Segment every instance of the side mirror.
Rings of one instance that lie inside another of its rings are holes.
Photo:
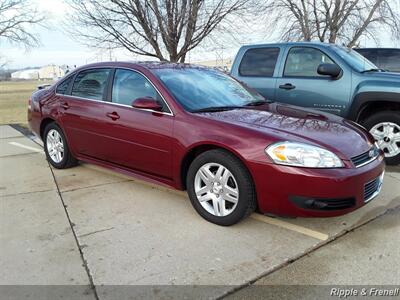
[[[340,73],[341,75],[342,69],[336,64],[331,64],[328,63],[324,64],[320,64],[317,69],[317,73],[321,75],[327,75],[332,77],[335,78],[339,77]]]
[[[135,99],[132,103],[132,107],[139,109],[144,109],[157,111],[161,111],[163,107],[162,106],[158,101],[150,97],[142,97]]]

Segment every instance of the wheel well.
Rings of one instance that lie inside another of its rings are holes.
[[[400,103],[396,102],[386,101],[373,101],[367,103],[362,106],[359,113],[357,118],[357,122],[361,122],[365,120],[369,116],[373,114],[381,111],[394,110],[400,110]]]
[[[47,125],[53,122],[54,122],[56,121],[50,118],[46,118],[44,119],[43,119],[40,125],[40,136],[42,139],[43,140],[44,131]]]
[[[223,148],[213,145],[199,145],[190,150],[185,156],[182,161],[181,166],[181,181],[183,189],[186,190],[186,178],[188,171],[190,165],[197,156],[207,151],[214,149],[218,149],[227,150]]]
[[[226,151],[232,154],[237,157],[241,162],[242,160],[237,155],[228,149],[218,146],[210,144],[203,144],[205,145],[200,145],[195,147],[188,152],[185,156],[182,162],[181,167],[181,181],[183,190],[186,190],[186,178],[189,168],[190,165],[196,157],[205,152],[211,150],[218,149]]]

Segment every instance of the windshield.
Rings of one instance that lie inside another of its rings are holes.
[[[355,68],[358,72],[361,72],[370,70],[374,69],[378,69],[378,67],[371,62],[366,58],[352,49],[340,46],[334,45],[337,54],[349,64]]]
[[[260,94],[246,87],[227,75],[217,70],[202,68],[187,68],[183,67],[174,69],[157,69],[153,71],[169,90],[180,104],[188,111],[193,112],[209,108],[228,107],[239,107],[248,105],[262,101],[267,101]]]

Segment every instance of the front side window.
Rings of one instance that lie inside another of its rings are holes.
[[[149,97],[158,100],[164,107],[163,112],[166,109],[165,104],[154,87],[144,76],[137,72],[129,70],[121,69],[117,69],[115,73],[113,84],[112,95],[112,102],[131,106],[133,101],[136,99]]]
[[[261,95],[241,84],[228,75],[214,69],[181,67],[174,69],[156,69],[154,72],[168,89],[177,101],[182,105],[185,110],[192,112],[212,107],[241,106],[245,106],[258,101],[266,101]]]
[[[269,77],[272,77],[274,72],[279,53],[279,48],[256,48],[254,49],[247,50],[243,57],[239,67],[239,72],[241,76]]]
[[[325,63],[334,64],[332,60],[320,50],[314,48],[302,47],[294,47],[290,49],[287,59],[284,72],[284,76],[299,77],[325,77],[317,73],[318,66]]]
[[[71,83],[73,79],[73,76],[71,76],[67,78],[60,83],[58,85],[56,89],[56,93],[58,94],[62,94],[63,95],[67,93],[68,92],[68,88]]]
[[[72,96],[89,99],[98,100],[102,100],[107,84],[108,78],[110,73],[110,69],[95,69],[91,70],[86,70],[79,73],[76,77],[73,85],[72,92]]]

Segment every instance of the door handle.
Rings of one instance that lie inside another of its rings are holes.
[[[110,113],[110,112],[105,115],[110,118],[114,121],[120,118],[121,117],[117,114],[119,113],[114,112]]]
[[[279,85],[279,88],[282,89],[289,90],[294,89],[297,87],[295,86],[290,83],[287,83],[283,85]]]
[[[61,107],[65,109],[66,110],[70,108],[69,104],[66,102],[65,102],[61,104]]]

